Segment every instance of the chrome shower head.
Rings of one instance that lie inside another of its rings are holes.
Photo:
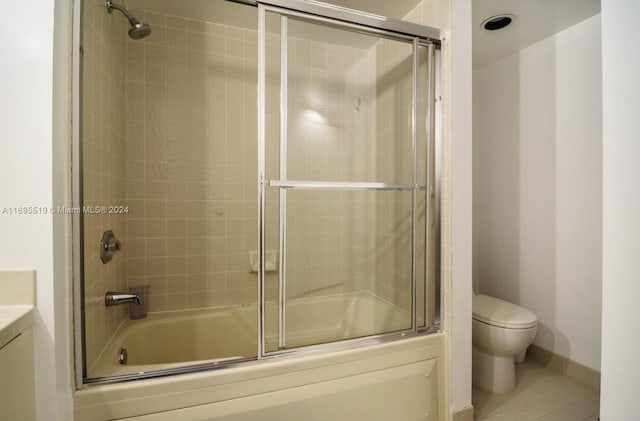
[[[142,23],[136,18],[132,15],[123,7],[114,3],[109,0],[107,0],[106,5],[109,13],[112,13],[114,9],[119,11],[125,15],[129,22],[131,26],[128,32],[129,36],[133,39],[138,40],[147,37],[151,32],[151,26],[145,23]]]
[[[132,23],[132,27],[128,31],[129,37],[135,40],[144,38],[151,34],[151,26],[146,23],[140,23],[137,19],[133,18],[137,23]]]

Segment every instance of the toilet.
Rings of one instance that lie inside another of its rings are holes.
[[[513,391],[516,385],[515,368],[514,362],[523,362],[527,347],[531,344],[536,334],[537,326],[537,318],[535,314],[526,309],[508,302],[486,295],[474,295],[472,306],[472,361],[473,365],[472,378],[474,384],[482,389],[495,393],[507,393]]]

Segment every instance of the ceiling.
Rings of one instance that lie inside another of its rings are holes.
[[[531,45],[580,22],[600,12],[600,0],[473,0],[473,68],[480,68],[515,53],[521,49]],[[499,14],[511,14],[516,17],[509,26],[501,30],[492,32],[481,29],[481,25],[484,20]]]

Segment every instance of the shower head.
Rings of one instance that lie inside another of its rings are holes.
[[[128,31],[130,38],[136,40],[147,37],[151,32],[151,26],[146,23],[141,23],[134,18],[132,19],[138,23],[131,23],[132,27]]]
[[[148,36],[151,32],[151,28],[147,23],[142,23],[136,18],[132,15],[123,7],[114,3],[109,0],[107,0],[106,5],[109,13],[112,13],[114,9],[118,10],[125,15],[129,22],[131,26],[128,33],[131,38],[136,40],[144,38]]]

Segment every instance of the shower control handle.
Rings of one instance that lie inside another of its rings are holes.
[[[103,233],[102,238],[100,242],[100,255],[101,261],[105,264],[109,262],[113,258],[115,253],[121,249],[121,243],[115,236],[112,230],[108,230]]]

